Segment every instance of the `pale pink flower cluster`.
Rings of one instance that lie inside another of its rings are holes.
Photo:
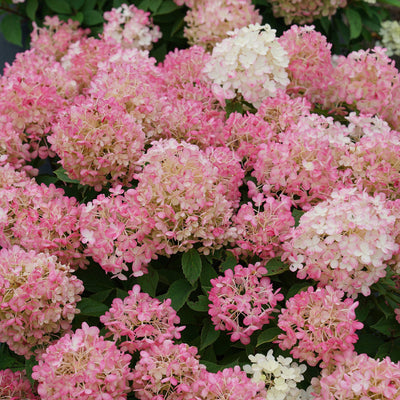
[[[307,368],[303,363],[299,365],[289,357],[284,357],[280,355],[275,359],[272,348],[266,355],[262,354],[249,355],[249,359],[253,364],[244,366],[244,371],[252,377],[252,382],[260,382],[264,384],[267,391],[266,400],[296,400],[301,399],[304,394],[304,390],[298,389],[296,384],[304,380],[303,375]]]
[[[294,230],[289,260],[292,264],[290,268],[293,272],[297,271],[297,277],[301,279],[309,278],[318,281],[320,286],[331,285],[335,288],[345,291],[349,296],[356,297],[360,293],[367,297],[370,293],[370,286],[386,275],[386,263],[398,252],[399,246],[393,237],[395,218],[386,204],[384,194],[377,194],[373,197],[364,192],[360,193],[356,188],[349,188],[333,192],[329,199],[315,206],[301,217],[299,226]]]
[[[333,77],[335,81],[325,93],[324,107],[328,109],[334,109],[341,103],[352,110],[358,110],[362,113],[367,114],[376,114],[389,123],[392,128],[396,130],[400,130],[400,108],[399,104],[400,84],[400,75],[394,63],[387,55],[384,48],[375,47],[374,49],[362,50],[350,53],[347,57],[343,56],[338,57]]]
[[[268,25],[261,25],[256,23],[229,33],[230,37],[223,40],[214,47],[211,58],[204,70],[213,83],[214,94],[223,102],[227,99],[232,99],[239,94],[247,102],[251,103],[258,108],[265,97],[274,97],[278,89],[283,89],[288,85],[289,81],[286,69],[289,63],[288,53],[284,50],[275,36],[275,30]]]
[[[90,31],[88,28],[86,30],[79,28],[79,22],[70,20],[67,22],[60,20],[57,15],[52,17],[46,16],[43,23],[44,27],[40,29],[34,21],[33,24],[33,31],[31,35],[31,40],[30,44],[31,48],[47,57],[53,58],[58,61],[67,53],[69,47],[72,43],[77,42],[81,39],[87,36]]]
[[[242,256],[251,256],[256,255],[266,261],[282,254],[282,244],[291,237],[291,229],[294,225],[294,219],[291,212],[292,202],[288,197],[283,196],[278,199],[268,196],[256,211],[251,203],[243,204],[238,211],[233,220],[238,232],[238,238],[235,244],[240,247],[234,252]]]
[[[223,275],[211,280],[212,287],[209,293],[209,314],[216,330],[226,330],[231,337],[232,342],[239,340],[245,345],[250,344],[250,337],[254,331],[259,330],[273,318],[272,313],[278,311],[275,307],[278,301],[283,300],[283,295],[279,293],[279,289],[274,292],[270,279],[266,275],[268,270],[258,263],[245,267],[239,265],[235,266],[234,270],[227,269]]]
[[[313,387],[313,399],[318,400],[353,399],[384,399],[397,400],[400,396],[400,363],[393,363],[388,356],[381,360],[377,360],[365,354],[359,354],[349,351],[335,357],[335,367],[322,369],[320,378],[313,378],[311,382]]]
[[[122,47],[132,47],[145,50],[151,50],[153,42],[157,42],[162,36],[162,35],[158,26],[154,26],[149,12],[146,12],[132,5],[123,4],[118,8],[114,8],[109,11],[104,13],[104,19],[107,21],[104,25],[102,37],[106,40],[113,40],[122,45]]]
[[[132,353],[138,350],[143,350],[148,348],[154,343],[161,343],[166,340],[180,339],[180,332],[185,328],[184,326],[178,327],[180,320],[175,311],[171,306],[171,299],[167,299],[161,302],[157,299],[152,298],[146,293],[141,291],[140,285],[134,285],[128,296],[123,299],[117,298],[114,299],[109,310],[100,319],[107,329],[106,337],[112,336],[114,341],[118,343],[118,347],[122,350]]]
[[[398,323],[400,324],[400,308],[398,308],[394,310],[395,312],[395,317]]]
[[[227,37],[229,32],[235,29],[239,29],[249,25],[262,22],[262,17],[256,9],[250,0],[201,0],[193,3],[193,4],[183,20],[187,23],[184,29],[184,36],[187,38],[190,45],[199,45],[210,51],[214,48],[216,44]]]
[[[0,250],[0,341],[8,344],[9,348],[17,354],[22,355],[29,359],[34,352],[32,348],[46,346],[52,340],[55,335],[70,329],[73,318],[79,312],[75,306],[80,300],[80,295],[84,289],[82,281],[72,274],[72,270],[69,266],[59,263],[56,257],[43,253],[38,253],[32,250],[27,252],[16,245],[11,248]]]
[[[279,39],[279,42],[287,52],[289,57],[288,73],[290,82],[286,88],[287,93],[298,96],[303,96],[313,103],[321,103],[323,98],[324,94],[333,83],[333,75],[334,69],[331,58],[331,45],[321,33],[316,31],[314,26],[302,26],[292,25],[289,29],[285,31]]]
[[[31,385],[28,379],[27,379],[25,371],[15,371],[15,372],[10,369],[0,370],[0,398],[6,400],[35,400],[39,398],[33,393]]]
[[[0,165],[0,190],[12,188],[14,186],[21,186],[28,185],[31,181],[31,180],[24,171],[18,171],[13,168],[13,166],[8,163],[4,163],[4,165]],[[1,161],[1,156],[0,159]]]
[[[259,145],[257,154],[252,165],[254,169],[251,175],[255,177],[264,196],[275,196],[280,193],[290,196],[295,204],[306,210],[310,209],[314,204],[327,199],[334,188],[340,185],[343,175],[339,168],[339,160],[346,148],[346,144],[351,141],[346,136],[345,127],[339,124],[334,123],[333,119],[315,115],[302,117],[283,132],[279,133],[279,140],[271,140]],[[249,195],[255,199],[259,195],[253,182],[249,182],[250,188]]]
[[[128,187],[135,173],[136,163],[144,150],[145,135],[141,126],[126,112],[125,108],[112,98],[105,100],[100,98],[95,100],[89,97],[75,99],[74,103],[59,115],[57,123],[53,128],[53,134],[47,139],[52,145],[51,149],[60,157],[60,162],[70,178],[78,180],[82,184],[93,186],[98,192],[109,183],[113,186],[120,184]]]
[[[122,271],[128,271],[128,263],[134,276],[140,276],[147,272],[147,265],[155,256],[156,247],[151,238],[147,238],[155,227],[155,222],[150,215],[150,210],[142,207],[137,198],[138,193],[131,189],[125,192],[121,190],[113,190],[110,196],[99,195],[96,199],[84,206],[79,220],[81,240],[85,246],[84,253],[92,257],[95,262],[99,263],[104,270],[118,276],[123,279]]]
[[[293,0],[266,0],[273,5],[272,6],[274,16],[280,18],[280,17],[284,18],[286,26],[295,23],[302,24],[309,23],[316,19],[323,17],[330,17],[336,13],[338,8],[344,8],[347,4],[347,0],[309,0],[305,1]]]
[[[242,174],[238,161],[235,157],[216,157],[216,164],[212,161],[213,153],[204,153],[196,146],[185,142],[179,143],[173,139],[153,142],[151,147],[139,162],[144,169],[135,176],[139,183],[136,189],[138,200],[142,206],[148,211],[156,223],[151,235],[153,242],[159,244],[157,253],[163,255],[168,255],[189,250],[196,243],[200,244],[199,251],[207,255],[211,250],[221,248],[236,239],[236,229],[230,225],[234,210],[233,206],[237,203],[240,193],[234,185],[240,183],[226,175],[229,170],[237,171]]]
[[[199,363],[199,357],[197,354],[197,348],[183,343],[179,344],[175,344],[170,340],[166,340],[161,343],[155,343],[147,349],[140,352],[140,358],[133,371],[133,389],[137,398],[141,400],[190,400],[194,399],[196,394],[200,393],[205,384],[201,377],[202,370],[205,372],[205,366]]]
[[[290,354],[301,361],[305,361],[313,367],[323,360],[322,366],[329,364],[335,355],[354,348],[353,344],[359,339],[355,332],[363,327],[363,323],[356,321],[355,310],[358,304],[349,298],[342,299],[344,295],[342,291],[333,289],[330,285],[316,290],[312,286],[286,301],[286,308],[282,309],[278,321],[278,325],[284,332],[278,336],[277,342],[282,350],[291,349]]]
[[[39,364],[33,367],[32,378],[38,381],[38,393],[42,400],[75,399],[90,400],[95,399],[114,400],[126,400],[126,394],[130,392],[129,382],[133,377],[129,367],[131,355],[120,352],[113,341],[107,341],[100,335],[98,327],[91,327],[84,322],[81,329],[77,329],[74,333],[65,335],[55,343],[49,346],[39,360]]]
[[[74,197],[66,197],[62,189],[58,189],[52,184],[48,186],[28,180],[17,182],[13,185],[0,188],[0,246],[8,248],[14,245],[18,245],[28,250],[34,250],[38,252],[47,252],[57,256],[60,262],[64,264],[69,264],[74,267],[84,266],[87,262],[81,247],[78,222],[80,217],[81,208]]]

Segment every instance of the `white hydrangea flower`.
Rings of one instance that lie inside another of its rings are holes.
[[[204,71],[213,82],[213,89],[216,96],[222,100],[234,98],[238,93],[242,95],[245,101],[252,103],[257,109],[265,97],[275,97],[277,89],[283,89],[290,83],[286,69],[289,63],[289,58],[287,53],[277,40],[275,35],[276,31],[267,24],[261,25],[257,23],[228,33],[230,37],[223,40],[214,47],[211,58],[205,67]]]
[[[381,42],[377,42],[376,45],[386,48],[386,54],[389,56],[400,55],[400,23],[397,21],[392,21],[388,20],[382,22],[381,27],[379,34],[380,34],[382,38]]]
[[[245,365],[243,368],[246,373],[252,375],[253,382],[264,382],[267,390],[267,400],[289,400],[308,399],[312,398],[310,393],[296,387],[297,383],[303,380],[303,374],[306,370],[306,366],[302,364],[300,365],[295,362],[289,357],[278,356],[275,360],[272,349],[265,355],[258,353],[258,354],[248,356],[253,365]]]

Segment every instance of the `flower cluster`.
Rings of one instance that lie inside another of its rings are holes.
[[[57,256],[61,263],[68,264],[75,267],[87,264],[86,258],[82,253],[82,247],[79,236],[78,223],[80,216],[81,208],[74,197],[68,197],[64,195],[64,191],[51,184],[47,186],[43,184],[39,186],[34,180],[23,183],[17,183],[12,186],[0,188],[0,246],[8,248],[14,245],[18,245],[28,250],[34,250],[38,252],[48,252]]]
[[[279,42],[287,52],[289,57],[288,73],[290,82],[286,88],[287,92],[299,96],[303,96],[313,103],[322,102],[321,93],[325,93],[333,82],[332,78],[334,70],[331,58],[331,45],[321,33],[316,31],[314,26],[301,26],[293,25],[290,29],[286,30],[279,39]]]
[[[295,23],[302,24],[309,23],[316,19],[323,17],[329,17],[335,14],[338,8],[344,8],[347,4],[347,0],[309,0],[305,1],[291,0],[266,0],[272,4],[273,12],[275,17],[280,17],[284,18],[286,26]]]
[[[364,192],[360,194],[355,187],[333,192],[331,198],[315,206],[301,217],[299,226],[294,230],[291,252],[289,259],[292,263],[290,270],[297,271],[297,277],[301,279],[310,278],[318,281],[321,286],[329,285],[342,290],[354,298],[360,293],[366,296],[370,294],[370,286],[386,275],[386,262],[398,251],[399,245],[395,243],[395,239],[392,234],[395,222],[395,218],[386,206],[384,195],[378,194],[373,197]]]
[[[0,249],[0,342],[6,342],[12,351],[29,359],[33,352],[33,347],[39,347],[47,345],[52,339],[54,335],[70,329],[73,318],[78,312],[76,305],[84,289],[83,284],[77,277],[71,274],[72,270],[67,266],[58,262],[56,257],[43,253],[37,253],[33,251],[26,252],[18,246],[14,246],[10,249]]]
[[[154,343],[148,349],[140,351],[140,359],[136,364],[133,373],[133,388],[136,397],[141,400],[192,400],[198,394],[205,385],[204,381],[200,379],[202,370],[205,370],[205,366],[201,365],[198,360],[197,349],[186,344],[175,344],[170,340],[166,340],[161,343]]]
[[[247,268],[240,265],[235,266],[234,270],[227,269],[223,275],[211,280],[212,287],[209,293],[209,314],[216,330],[226,330],[231,336],[231,341],[235,341],[239,340],[245,345],[250,342],[250,337],[254,331],[259,330],[273,318],[272,313],[278,311],[275,307],[278,301],[283,300],[283,295],[279,293],[279,289],[274,292],[270,279],[266,276],[267,270],[258,263],[254,265],[250,264]]]
[[[266,355],[259,353],[255,355],[248,355],[252,364],[243,366],[245,372],[251,375],[254,382],[262,382],[265,386],[267,390],[267,394],[265,398],[268,400],[296,400],[300,398],[304,390],[297,388],[297,383],[303,381],[303,373],[307,370],[304,364],[299,365],[292,361],[291,357],[284,357],[280,355],[275,359],[272,348]]]
[[[370,357],[366,354],[357,354],[353,352],[347,352],[340,356],[336,356],[336,366],[333,371],[328,368],[322,370],[320,378],[313,378],[311,382],[314,390],[314,394],[313,398],[316,400],[352,399],[356,398],[365,399],[377,398],[384,399],[398,399],[400,395],[400,363],[393,363],[388,356],[380,361]]]
[[[145,135],[140,124],[136,123],[135,119],[127,113],[123,106],[113,99],[93,99],[89,97],[74,100],[74,104],[64,110],[58,118],[57,125],[53,126],[54,133],[48,138],[51,148],[60,158],[60,162],[70,178],[78,180],[82,184],[93,186],[98,192],[109,182],[114,186],[119,184],[128,186],[135,173],[135,165],[144,150]]]
[[[123,350],[132,353],[137,350],[142,350],[150,347],[152,343],[161,343],[166,340],[175,339],[180,339],[180,333],[185,327],[176,327],[180,320],[175,311],[171,306],[171,300],[167,299],[161,303],[159,300],[151,298],[148,294],[140,291],[140,285],[135,285],[124,300],[116,297],[112,302],[110,310],[100,317],[100,321],[106,326],[107,332],[106,337],[112,336],[114,341],[119,341],[119,348]]]
[[[300,292],[286,302],[286,308],[281,310],[278,321],[278,325],[284,332],[278,336],[277,342],[282,350],[291,349],[290,352],[293,356],[301,361],[306,361],[309,365],[314,366],[322,360],[324,365],[329,364],[334,356],[349,349],[353,351],[353,344],[359,339],[355,331],[362,328],[363,324],[355,319],[355,309],[358,303],[349,298],[342,300],[344,293],[329,286],[315,290],[310,286],[307,291]]]
[[[390,57],[394,55],[400,55],[400,22],[393,20],[386,20],[381,23],[379,34],[381,38],[380,42],[377,42],[376,45],[386,48],[386,54]]]
[[[250,0],[202,0],[196,2],[187,13],[184,19],[187,25],[184,29],[184,35],[188,40],[189,44],[202,46],[210,52],[217,43],[226,38],[229,32],[235,29],[239,29],[248,25],[262,22],[262,17],[254,7]]]
[[[17,371],[13,372],[13,371],[9,369],[4,370],[0,370],[0,399],[21,400],[35,400],[39,398],[33,393],[31,385],[28,379],[27,379],[25,371]]]
[[[72,398],[85,400],[98,399],[105,399],[126,400],[126,394],[130,392],[129,381],[133,379],[129,366],[131,356],[118,350],[115,343],[106,340],[100,335],[98,327],[90,327],[84,322],[81,329],[77,329],[73,334],[67,334],[53,344],[47,347],[46,351],[39,360],[39,364],[33,367],[32,378],[39,382],[37,391],[42,400],[54,400],[62,398]]]
[[[133,47],[145,50],[150,50],[153,42],[157,42],[161,37],[162,35],[158,26],[154,26],[150,17],[150,13],[137,8],[133,5],[122,4],[120,8],[114,8],[110,11],[104,13],[104,18],[107,22],[104,24],[103,35],[104,40],[114,40],[119,43],[124,47]]]
[[[278,89],[282,89],[286,87],[289,81],[286,69],[289,63],[289,59],[286,52],[279,43],[275,36],[275,30],[268,25],[261,25],[256,23],[229,33],[230,37],[223,40],[214,47],[211,58],[204,70],[213,83],[214,94],[223,101],[227,99],[232,99],[238,94],[242,96],[244,100],[258,107],[265,97],[274,97]]]
[[[294,224],[294,220],[291,211],[292,201],[287,197],[282,196],[279,200],[272,197],[267,197],[257,212],[253,207],[251,203],[243,204],[235,216],[233,220],[238,232],[238,238],[236,242],[240,249],[241,255],[256,255],[264,260],[268,260],[282,254],[281,246],[290,236],[291,228]]]

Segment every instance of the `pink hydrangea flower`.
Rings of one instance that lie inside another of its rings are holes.
[[[326,37],[319,32],[315,31],[314,26],[301,26],[293,25],[279,38],[279,42],[287,52],[289,57],[288,73],[290,82],[286,87],[286,91],[292,95],[303,96],[313,103],[321,103],[327,90],[333,83],[334,68],[332,64],[331,55],[331,44],[327,42]]]
[[[81,329],[77,329],[73,334],[67,334],[53,344],[49,346],[37,365],[33,367],[32,378],[38,381],[38,392],[42,400],[75,399],[89,400],[93,399],[116,400],[125,400],[130,390],[129,382],[133,377],[129,367],[131,356],[118,350],[114,342],[105,340],[100,336],[98,327],[91,327],[84,322]]]
[[[56,188],[53,184],[47,186],[43,184],[39,185],[33,180],[22,185],[18,183],[10,187],[0,188],[0,246],[8,248],[14,245],[18,245],[28,250],[34,250],[38,252],[48,252],[57,256],[60,262],[75,267],[84,267],[87,263],[86,257],[82,253],[82,247],[80,241],[78,226],[81,210],[75,198],[64,196],[64,190]]]
[[[314,366],[322,360],[324,365],[329,363],[336,354],[355,348],[353,344],[359,339],[355,331],[363,327],[363,323],[356,321],[355,309],[359,304],[348,297],[342,300],[344,293],[329,286],[315,290],[312,286],[286,301],[286,308],[282,309],[278,321],[278,326],[285,332],[278,336],[277,342],[282,350],[290,349],[292,356],[302,361],[306,361],[309,365]]]
[[[273,5],[272,6],[274,16],[280,18],[280,17],[284,18],[286,25],[290,25],[294,22],[300,24],[309,23],[316,19],[323,17],[329,17],[335,14],[338,8],[344,8],[347,4],[347,0],[309,0],[305,1],[291,0],[266,0]]]
[[[216,373],[206,373],[205,375],[206,388],[203,390],[201,399],[214,400],[222,400],[226,399],[233,400],[265,400],[267,393],[263,382],[255,382],[248,378],[245,372],[241,370],[239,366],[236,366],[232,368],[226,368]]]
[[[52,150],[60,157],[60,161],[70,178],[79,180],[83,184],[92,186],[99,192],[108,182],[113,186],[120,185],[129,186],[135,173],[136,164],[144,150],[145,135],[140,124],[136,123],[135,119],[127,113],[124,107],[112,98],[106,100],[87,97],[78,99],[58,117],[58,122],[53,128],[53,134],[48,138]]]
[[[279,200],[272,197],[266,198],[262,205],[255,210],[250,202],[241,206],[237,214],[233,219],[235,225],[238,231],[238,238],[235,244],[240,247],[237,252],[243,256],[247,256],[251,257],[255,255],[266,261],[282,254],[282,243],[286,241],[291,235],[291,227],[294,226],[294,219],[291,212],[292,201],[287,197],[282,196]]]
[[[399,251],[399,246],[392,235],[396,218],[386,206],[384,195],[378,193],[373,197],[364,192],[360,194],[355,187],[333,192],[329,199],[315,206],[301,217],[299,226],[294,230],[289,259],[292,271],[297,271],[297,277],[301,279],[310,278],[318,281],[320,286],[330,285],[337,289],[344,290],[349,296],[356,297],[360,293],[366,296],[370,294],[370,286],[386,275],[386,262]]]
[[[25,371],[17,371],[13,372],[10,368],[5,370],[0,370],[0,399],[21,400],[34,400],[39,399],[37,395],[33,393],[31,384],[27,378]]]
[[[202,0],[194,2],[184,18],[186,25],[184,29],[184,36],[187,38],[190,45],[198,45],[203,47],[210,52],[216,44],[228,36],[228,32],[253,24],[262,23],[262,17],[254,6],[250,0]]]
[[[335,366],[323,369],[319,378],[313,378],[311,382],[313,387],[313,399],[318,400],[351,399],[357,398],[364,399],[370,399],[374,398],[393,400],[398,399],[400,395],[400,363],[393,363],[388,356],[380,361],[370,357],[366,354],[359,354],[349,351],[340,356],[335,357]]]
[[[135,367],[133,374],[133,388],[136,396],[141,400],[190,400],[195,399],[204,387],[205,383],[201,378],[202,371],[205,371],[205,367],[199,363],[196,347],[190,347],[186,344],[175,344],[170,340],[166,340],[161,343],[153,343],[149,349],[140,352],[140,358]]]
[[[31,184],[31,178],[27,176],[27,174],[23,171],[17,171],[13,166],[8,163],[1,164],[1,156],[0,159],[0,189],[9,189],[15,186],[23,186]]]
[[[52,340],[54,335],[70,329],[73,318],[79,312],[75,306],[80,300],[80,294],[84,291],[83,283],[73,275],[71,268],[58,262],[56,257],[43,253],[37,253],[31,250],[27,252],[16,245],[11,248],[0,250],[0,342],[6,342],[12,351],[29,359],[33,352],[32,348],[46,346]]]
[[[126,279],[122,272],[131,269],[134,276],[140,276],[147,272],[147,264],[154,258],[157,246],[149,237],[156,224],[150,214],[150,210],[143,207],[137,199],[138,193],[131,189],[125,192],[116,187],[109,196],[100,195],[95,199],[84,206],[79,220],[81,240],[85,247],[84,253],[92,257],[94,261],[99,263],[104,270],[118,276],[122,279]]]
[[[270,279],[264,276],[267,272],[266,268],[262,267],[259,262],[254,265],[250,265],[246,268],[238,264],[233,270],[229,269],[225,271],[224,275],[211,280],[212,287],[209,293],[209,314],[216,330],[226,330],[231,337],[231,341],[235,341],[239,340],[245,345],[250,343],[250,337],[254,331],[259,330],[273,318],[272,313],[278,311],[275,307],[278,301],[283,300],[283,295],[279,293],[279,289],[274,292]]]
[[[31,35],[31,40],[30,44],[31,48],[47,57],[51,57],[58,61],[65,55],[68,49],[71,44],[78,41],[82,38],[87,36],[90,32],[90,28],[86,30],[79,28],[79,22],[77,21],[67,20],[69,22],[61,21],[57,15],[52,17],[46,16],[44,20],[44,28],[39,28],[34,21],[33,24],[33,31]]]
[[[122,4],[120,8],[113,8],[109,11],[104,13],[104,19],[107,21],[104,25],[102,36],[104,40],[113,40],[119,43],[124,47],[133,47],[145,50],[151,50],[153,42],[157,42],[161,37],[162,35],[158,26],[154,26],[150,17],[150,13],[137,8],[133,5]]]
[[[106,326],[107,332],[106,337],[112,336],[114,341],[118,341],[118,345],[121,350],[132,353],[138,350],[143,350],[151,346],[153,342],[161,343],[166,340],[179,339],[181,331],[186,327],[176,327],[180,320],[175,311],[171,306],[171,299],[167,299],[162,302],[156,299],[152,298],[146,293],[142,292],[139,285],[135,285],[129,293],[129,295],[123,299],[117,298],[113,300],[110,310],[100,317],[100,321]]]

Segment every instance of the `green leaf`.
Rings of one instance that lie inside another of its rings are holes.
[[[266,329],[261,332],[257,339],[257,343],[256,347],[258,347],[263,344],[265,343],[269,343],[275,340],[280,333],[282,333],[282,330],[278,327],[272,327],[267,329]]]
[[[76,11],[81,9],[85,2],[85,0],[70,0],[70,4],[72,8]]]
[[[396,326],[397,321],[396,321],[394,316],[390,317],[392,318],[387,318],[383,317],[376,323],[370,327],[382,333],[387,336],[391,336],[394,331],[394,327]]]
[[[151,0],[143,0],[139,3],[138,8],[139,8],[146,11],[150,9],[151,4]]]
[[[125,290],[123,290],[119,288],[117,288],[116,291],[116,297],[122,299],[127,298],[125,297],[129,296],[129,293]]]
[[[205,320],[206,322],[203,326],[201,333],[201,343],[199,349],[200,351],[212,344],[217,340],[220,335],[220,331],[215,330],[215,326],[208,320]]]
[[[320,22],[322,27],[325,32],[325,34],[328,34],[331,23],[329,18],[327,17],[323,17],[319,19]]]
[[[36,356],[31,356],[30,359],[26,360],[25,359],[25,364],[24,368],[26,373],[26,375],[31,384],[35,384],[35,382],[32,378],[33,367],[38,364],[38,362],[35,357]]]
[[[306,290],[311,286],[310,283],[311,282],[304,281],[303,282],[299,282],[292,285],[288,291],[286,298],[288,298],[288,299],[292,297],[298,293]]]
[[[382,359],[389,355],[392,362],[393,362],[397,363],[400,359],[400,340],[396,338],[396,340],[389,342],[383,343],[385,344],[380,345],[375,356],[375,358],[380,359]]]
[[[99,11],[95,10],[85,10],[84,12],[83,10],[84,19],[83,21],[85,25],[90,26],[92,26],[104,23],[104,19],[102,14]]]
[[[54,171],[54,173],[60,181],[68,183],[79,183],[79,180],[71,179],[67,174],[64,168],[61,167]]]
[[[221,371],[226,368],[232,368],[237,365],[238,365],[239,361],[239,359],[237,359],[229,364],[219,365],[210,361],[205,360],[201,359],[201,364],[205,365],[207,370],[208,371],[212,373],[216,373],[219,371]]]
[[[163,298],[171,298],[171,305],[177,312],[183,306],[189,297],[190,293],[197,288],[189,284],[187,280],[183,279],[178,280],[173,282],[170,286],[166,294],[160,297]]]
[[[370,305],[369,303],[367,304],[363,304],[361,307],[360,305],[356,308],[355,313],[356,311],[356,317],[359,322],[363,322],[368,316],[370,311]]]
[[[268,261],[266,265],[264,266],[266,267],[268,271],[266,275],[269,276],[280,274],[288,270],[289,269],[289,265],[282,262],[280,258],[281,257],[275,257]]]
[[[400,0],[377,0],[381,3],[387,4],[395,6],[400,7]]]
[[[148,269],[148,273],[144,275],[137,278],[136,277],[136,281],[140,286],[142,291],[148,293],[150,296],[155,297],[156,295],[156,290],[158,285],[159,279],[159,275],[157,271],[149,266]]]
[[[304,211],[294,208],[292,211],[292,215],[295,221],[295,227],[297,227],[299,225],[301,216],[305,213]]]
[[[228,269],[233,269],[238,263],[237,259],[236,258],[231,252],[227,252],[227,255],[225,261],[221,264],[220,269],[222,273]]]
[[[78,278],[84,282],[84,286],[86,291],[93,293],[111,288],[115,288],[116,284],[116,281],[109,278],[101,268],[97,265],[91,265],[86,269],[78,269],[75,274]]]
[[[38,8],[38,0],[27,0],[26,5],[26,15],[33,21],[35,20],[36,16],[36,12]]]
[[[21,370],[24,369],[24,362],[22,362],[18,359],[16,355],[12,353],[4,343],[0,343],[0,370],[3,370],[8,368],[13,370],[13,371],[17,370]]]
[[[114,289],[105,289],[107,290],[102,290],[90,296],[90,299],[94,300],[98,302],[104,302],[109,296],[113,290]]]
[[[70,14],[72,11],[70,6],[68,2],[64,0],[45,0],[46,5],[53,11],[59,14]]]
[[[350,31],[350,39],[354,39],[360,36],[362,29],[362,19],[359,13],[359,12],[354,9],[350,8],[346,8],[344,11],[348,20]]]
[[[192,310],[199,312],[207,312],[209,308],[208,306],[209,302],[209,300],[207,296],[203,295],[199,295],[198,298],[198,302],[188,301],[187,304]]]
[[[109,307],[100,302],[97,301],[90,298],[84,298],[78,303],[77,307],[79,308],[80,312],[81,315],[88,316],[98,317],[102,315],[107,311],[108,311]]]
[[[156,9],[158,10],[154,10],[154,15],[163,15],[168,14],[173,12],[179,8],[172,0],[164,0],[161,5]]]
[[[162,4],[163,0],[152,0],[149,4],[149,8],[153,13],[157,13],[156,12],[160,6]]]
[[[200,255],[196,249],[193,248],[183,254],[181,263],[183,272],[187,280],[193,285],[197,280],[200,276],[202,269],[202,261]]]
[[[207,262],[206,261],[203,265],[200,277],[200,281],[202,289],[205,294],[208,294],[208,292],[211,288],[212,285],[211,285],[210,281],[218,276],[216,272],[212,266]]]
[[[13,44],[17,45],[22,47],[22,34],[21,21],[21,17],[14,14],[6,14],[1,21],[0,29],[4,36],[6,40]]]
[[[85,0],[84,4],[82,8],[82,12],[83,11],[93,10],[95,8],[96,4],[96,0]]]

